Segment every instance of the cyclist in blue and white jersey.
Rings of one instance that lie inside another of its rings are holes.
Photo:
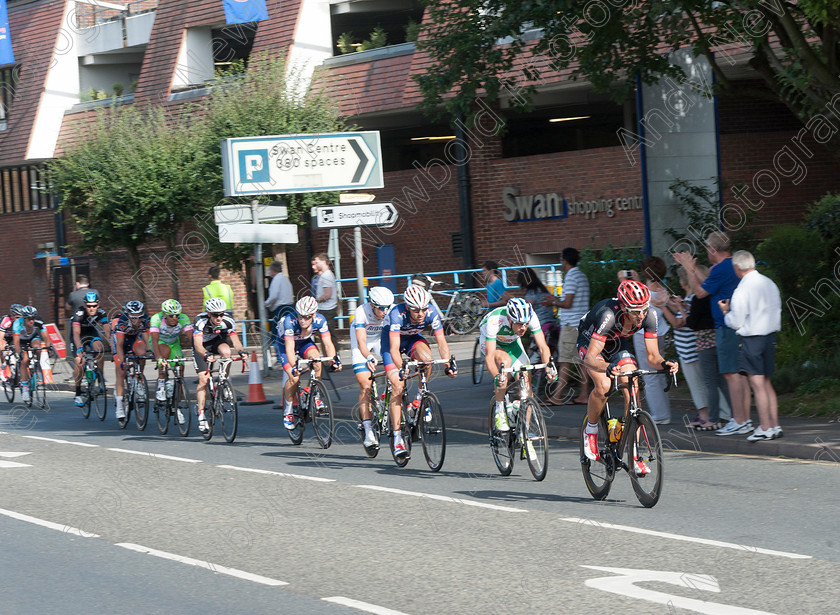
[[[12,325],[13,339],[15,351],[18,357],[22,399],[26,402],[30,401],[29,383],[30,375],[28,354],[23,351],[28,348],[38,349],[44,346],[48,348],[52,346],[45,328],[45,323],[38,316],[37,309],[32,306],[25,306],[19,310],[21,315]]]
[[[295,303],[295,313],[286,315],[281,323],[284,339],[283,351],[280,356],[280,361],[289,378],[284,386],[284,426],[289,430],[294,429],[295,424],[293,410],[294,401],[297,397],[300,375],[293,364],[298,356],[305,359],[312,359],[322,357],[313,340],[314,333],[319,333],[326,356],[332,356],[336,358],[330,367],[331,371],[341,371],[341,363],[333,343],[326,318],[317,311],[317,302],[312,296],[305,296]],[[317,378],[321,377],[321,362],[316,362],[311,365]]]
[[[440,311],[430,305],[431,295],[427,290],[416,285],[409,285],[404,294],[404,302],[394,306],[386,318],[387,327],[382,333],[381,345],[384,365],[392,388],[390,406],[392,426],[398,428],[401,424],[402,405],[401,400],[404,388],[402,353],[414,360],[429,361],[433,358],[429,345],[420,333],[429,326],[433,331],[441,358],[450,362],[444,373],[453,378],[458,374],[453,367],[448,345],[444,335]],[[408,455],[400,429],[394,429],[394,454],[401,457]],[[415,410],[420,407],[419,392],[418,399],[411,403],[411,409]],[[427,378],[431,371],[431,365],[426,368]]]
[[[504,397],[508,384],[509,375],[501,373],[501,367],[516,369],[529,363],[529,357],[522,344],[521,337],[530,331],[539,350],[541,363],[548,363],[550,359],[550,350],[546,342],[540,321],[529,302],[521,298],[511,298],[505,306],[492,309],[483,319],[480,326],[480,347],[485,357],[485,366],[494,379],[495,401],[494,426],[498,432],[509,432],[510,428],[504,406]],[[556,378],[556,370],[551,366],[546,369],[546,375],[551,382]],[[531,374],[527,374],[529,383]]]
[[[80,407],[86,403],[82,395],[81,385],[84,372],[83,352],[86,350],[95,355],[97,364],[101,372],[104,367],[105,352],[104,339],[108,339],[111,335],[111,329],[107,313],[100,306],[98,294],[96,291],[89,291],[85,294],[83,306],[77,310],[72,317],[71,322],[72,335],[70,345],[71,353],[74,357],[75,404]]]
[[[355,376],[360,387],[359,405],[362,422],[365,431],[364,446],[368,448],[374,446],[378,447],[379,443],[372,430],[370,400],[371,388],[370,375],[378,363],[377,354],[382,355],[381,344],[382,333],[386,326],[385,319],[394,302],[393,292],[385,287],[378,286],[370,289],[368,293],[369,301],[355,309],[350,338],[351,348],[351,359]]]

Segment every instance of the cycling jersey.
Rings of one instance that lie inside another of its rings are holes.
[[[236,334],[236,324],[234,320],[226,314],[222,317],[221,321],[217,324],[211,319],[205,311],[197,316],[193,326],[194,334],[194,339],[200,340],[205,348],[212,342],[220,343],[226,341],[231,334]]]
[[[382,332],[386,327],[387,311],[381,320],[377,319],[374,313],[372,304],[366,303],[356,308],[350,334],[351,354],[351,361],[354,368],[354,372],[365,371],[367,358],[361,353],[356,335],[357,329],[364,329],[366,333],[366,344],[369,351],[376,354],[381,354],[381,342]]]
[[[12,325],[15,319],[10,315],[4,315],[0,321],[0,333],[2,333],[8,343],[12,343],[13,340]]]
[[[580,322],[577,344],[581,356],[585,355],[586,349],[592,340],[601,341],[605,343],[604,349],[601,355],[603,359],[608,361],[617,351],[629,348],[629,338],[638,331],[643,331],[645,338],[657,338],[657,332],[658,322],[655,310],[648,310],[646,317],[638,327],[633,327],[627,332],[623,332],[623,319],[624,313],[618,298],[609,298],[596,303],[583,317]]]
[[[520,336],[515,333],[512,327],[512,323],[507,314],[507,308],[503,306],[492,310],[483,318],[480,327],[481,343],[483,347],[486,340],[494,340],[500,345],[505,345],[512,344],[520,340]],[[540,322],[535,312],[532,311],[531,317],[527,324],[528,330],[533,334],[541,330]]]
[[[166,321],[164,312],[159,312],[151,317],[150,321],[149,332],[152,333],[157,332],[159,335],[159,342],[168,345],[172,345],[180,342],[180,336],[182,332],[188,332],[193,330],[193,325],[188,316],[184,313],[178,314],[176,325],[169,325]]]
[[[303,335],[301,326],[296,314],[289,314],[284,317],[282,321],[282,326],[284,339],[292,338],[297,342],[303,340],[310,340],[315,332],[318,332],[322,337],[331,335],[326,318],[318,312],[313,317],[311,328],[309,334]]]
[[[34,320],[33,327],[31,331],[27,329],[23,318],[22,317],[15,320],[12,325],[12,331],[14,336],[19,336],[20,342],[22,347],[29,346],[34,339],[39,339],[45,328],[45,324],[42,319],[37,318]]]
[[[383,346],[391,335],[398,335],[401,337],[406,337],[418,335],[427,327],[431,327],[434,333],[442,329],[442,317],[438,309],[430,304],[423,320],[419,323],[415,323],[411,321],[408,308],[405,303],[400,303],[393,307],[384,320],[386,326],[381,333]]]
[[[86,309],[82,308],[75,312],[71,320],[72,327],[80,326],[80,335],[82,338],[89,337],[97,337],[101,335],[102,331],[101,326],[108,322],[108,317],[106,311],[99,307],[93,316],[89,315]]]
[[[147,314],[143,314],[139,319],[139,323],[137,326],[133,325],[131,320],[127,314],[122,314],[112,320],[112,330],[114,338],[118,334],[127,337],[136,337],[149,330],[150,323],[150,319]]]

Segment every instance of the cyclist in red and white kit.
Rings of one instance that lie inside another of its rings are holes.
[[[657,317],[655,311],[650,311],[650,291],[645,285],[634,280],[625,280],[618,286],[617,297],[603,300],[594,305],[580,321],[577,347],[584,365],[593,380],[594,387],[588,399],[587,420],[584,451],[589,460],[599,459],[597,440],[599,418],[603,411],[612,382],[611,376],[637,369],[636,360],[632,352],[632,335],[638,331],[643,330],[648,363],[652,366],[660,365],[674,374],[678,371],[678,363],[674,361],[665,361],[659,351],[657,339]],[[643,460],[636,460],[636,472],[643,475],[647,473]],[[629,390],[623,390],[626,410],[630,400]],[[619,378],[619,384],[626,384],[627,378]]]

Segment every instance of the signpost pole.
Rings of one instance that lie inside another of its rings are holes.
[[[265,328],[268,318],[265,304],[264,283],[264,275],[262,257],[262,244],[258,242],[254,245],[255,272],[257,297],[258,329],[262,355],[263,355],[263,369],[264,375],[267,375],[270,362],[271,343],[267,343],[267,335]],[[258,200],[254,199],[251,202],[252,220],[252,224],[259,225],[258,204]]]
[[[358,300],[359,306],[365,302],[364,271],[362,245],[361,226],[356,226],[354,229],[354,248],[356,269]]]

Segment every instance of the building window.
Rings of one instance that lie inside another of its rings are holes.
[[[377,0],[339,0],[330,3],[333,43],[333,54],[337,55],[415,41],[423,19],[424,9],[422,0],[391,0],[384,2]]]
[[[6,130],[11,103],[14,97],[20,73],[20,65],[11,65],[0,69],[0,130]]]
[[[54,207],[46,173],[43,167],[30,165],[0,168],[0,214],[5,214],[46,209],[50,209]]]
[[[234,67],[245,70],[257,31],[257,23],[245,23],[216,28],[206,27],[191,28],[186,30],[178,57],[172,89],[175,92],[205,87],[218,77],[220,71],[227,71]]]

